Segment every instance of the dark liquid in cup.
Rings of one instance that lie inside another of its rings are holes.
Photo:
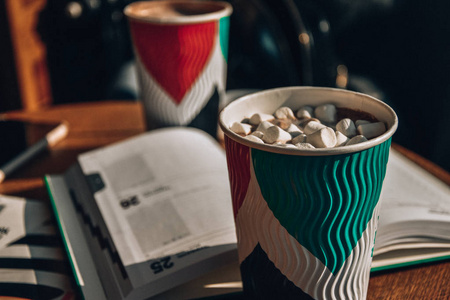
[[[371,114],[363,111],[350,109],[351,108],[337,108],[337,121],[339,121],[345,118],[348,118],[355,122],[357,120],[364,120],[372,122],[378,122],[378,119],[376,118]]]

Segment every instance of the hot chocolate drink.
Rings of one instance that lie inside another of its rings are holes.
[[[383,134],[386,130],[386,126],[383,122],[379,122],[374,116],[369,113],[346,108],[339,108],[332,104],[325,104],[314,107],[310,106],[303,106],[295,112],[290,107],[282,107],[276,110],[272,115],[256,113],[240,122],[235,122],[229,127],[232,131],[245,137],[253,142],[262,143],[283,147],[304,149],[325,148],[348,146],[364,142]]]

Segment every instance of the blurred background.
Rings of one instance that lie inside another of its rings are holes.
[[[386,102],[396,110],[400,121],[398,132],[394,136],[394,142],[410,149],[450,171],[450,136],[449,132],[450,98],[450,2],[446,0],[425,1],[408,0],[229,0],[235,9],[231,19],[227,90],[260,89],[296,85],[308,85],[344,88],[370,94]],[[0,0],[0,111],[19,109],[38,110],[50,105],[117,99],[136,100],[138,96],[135,80],[132,48],[126,20],[122,13],[124,6],[133,1],[125,0]]]

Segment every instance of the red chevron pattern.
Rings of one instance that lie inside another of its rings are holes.
[[[250,155],[248,147],[240,144],[231,139],[227,136],[225,136],[225,144],[227,155],[227,162],[229,173],[230,184],[232,196],[234,217],[236,218],[238,212],[242,204],[247,193],[248,187],[250,180]]]
[[[216,37],[217,23],[213,22],[198,24],[164,26],[136,21],[131,21],[130,27],[133,37],[136,51],[147,70],[163,89],[170,95],[172,99],[177,105],[181,103],[186,93],[191,87],[202,72],[211,56]]]

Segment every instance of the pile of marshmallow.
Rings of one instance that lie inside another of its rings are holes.
[[[303,149],[328,148],[346,146],[361,143],[378,136],[382,134],[386,131],[386,125],[382,122],[373,122],[366,120],[352,120],[348,117],[337,121],[337,109],[335,105],[331,104],[326,104],[315,107],[309,106],[305,106],[299,109],[295,114],[291,108],[287,107],[282,107],[276,110],[273,115],[260,113],[256,113],[240,122],[234,122],[230,127],[231,131],[244,137],[250,141],[278,146]]]

